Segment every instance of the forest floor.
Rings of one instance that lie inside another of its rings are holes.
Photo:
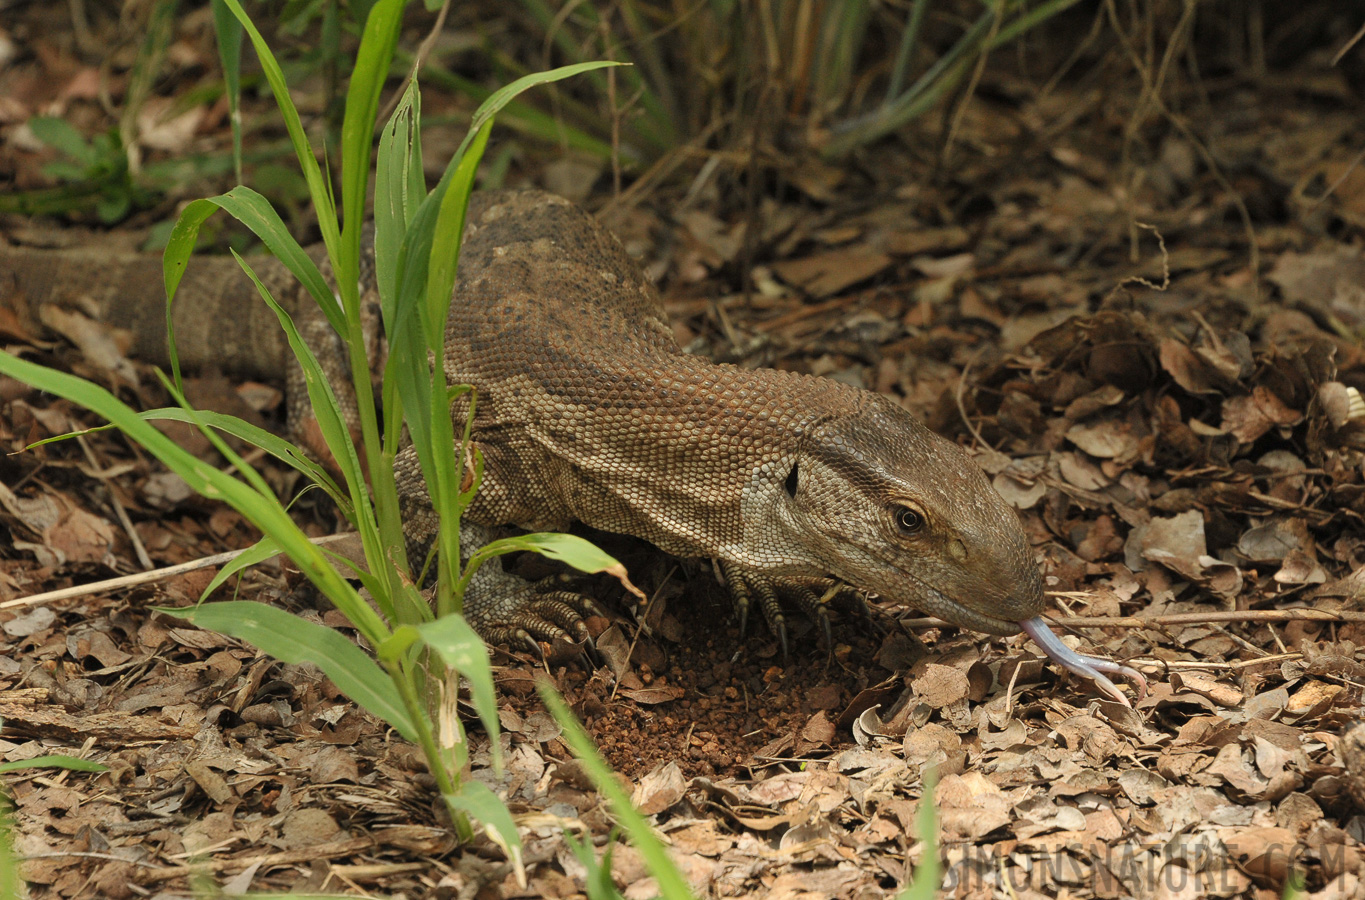
[[[1177,113],[1131,128],[1133,105],[1079,77],[1039,94],[1004,65],[987,67],[948,144],[934,115],[845,167],[795,155],[780,174],[783,189],[757,196],[757,236],[705,166],[694,181],[626,199],[581,192],[659,283],[682,345],[720,359],[808,371],[890,394],[970,450],[1022,516],[1062,623],[1085,649],[1143,670],[1152,689],[1129,710],[1054,668],[1026,638],[987,638],[872,601],[873,619],[835,609],[834,647],[798,617],[789,661],[760,622],[742,636],[708,562],[674,560],[639,542],[599,535],[652,599],[647,632],[608,581],[588,585],[637,649],[611,673],[566,666],[549,672],[702,896],[892,897],[923,853],[914,825],[927,765],[939,770],[936,804],[949,897],[1279,897],[1292,867],[1315,899],[1365,895],[1361,771],[1344,769],[1343,731],[1361,716],[1365,613],[1365,421],[1355,389],[1365,389],[1365,181],[1362,102],[1325,50],[1253,81],[1228,75],[1165,100]],[[494,779],[485,734],[471,722],[474,768],[515,812],[526,849],[523,872],[486,839],[457,847],[415,749],[352,704],[313,667],[277,663],[238,641],[186,626],[152,608],[195,603],[213,568],[133,588],[34,604],[26,596],[249,546],[258,536],[235,512],[203,500],[117,435],[102,433],[21,453],[33,441],[97,423],[86,413],[15,382],[0,382],[0,572],[0,759],[21,760],[61,751],[105,764],[104,775],[42,770],[9,776],[18,847],[34,897],[127,897],[184,893],[200,874],[226,889],[390,896],[582,897],[584,870],[563,840],[566,829],[604,843],[613,823],[533,692],[539,662],[495,649],[506,773]],[[100,70],[71,49],[59,7],[24,7],[0,62],[0,183],[15,191],[53,183],[42,167],[56,158],[24,123],[35,113],[63,117],[88,136],[109,128]],[[191,105],[141,131],[148,158],[231,147],[222,104]],[[0,319],[6,349],[111,383],[122,376],[81,353],[81,338],[34,332],[12,316]],[[219,592],[282,605],[344,629],[277,561]],[[139,246],[157,220],[144,213],[114,232],[10,215],[1,225],[12,240],[60,227],[71,243]],[[193,383],[198,404],[279,419],[279,391],[208,376]],[[572,190],[605,174],[545,151],[514,166],[505,184]],[[639,856],[623,842],[613,853],[613,876],[630,898],[653,895]],[[176,46],[185,67],[213,68],[212,41],[188,21]],[[120,393],[148,406],[162,402],[149,368]],[[331,512],[306,500],[296,507],[316,535],[336,527]],[[195,85],[162,85],[164,111]]]

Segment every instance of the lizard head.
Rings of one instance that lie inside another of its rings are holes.
[[[1036,617],[1044,606],[1042,581],[1016,511],[995,491],[980,468],[961,447],[931,432],[906,410],[885,396],[860,392],[853,411],[827,420],[809,433],[785,478],[779,516],[795,529],[790,533],[829,573],[859,589],[924,610],[963,627],[995,634],[1016,634],[1020,622]]]

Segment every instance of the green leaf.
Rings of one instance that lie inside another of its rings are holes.
[[[457,614],[450,614],[417,627],[423,642],[438,654],[445,664],[459,673],[469,681],[473,703],[483,725],[491,740],[496,767],[501,768],[501,755],[498,741],[499,721],[493,675],[486,645],[464,618]]]
[[[602,856],[599,862],[591,835],[585,834],[581,839],[566,829],[563,834],[564,841],[586,872],[584,879],[585,891],[589,900],[621,900],[622,895],[616,888],[611,876],[612,866],[612,857],[619,834],[619,828],[613,827],[604,844]]]
[[[522,101],[514,101],[506,106],[497,121],[505,127],[561,148],[602,160],[610,160],[615,152],[632,161],[638,157],[629,147],[613,148],[610,143],[600,140],[582,129],[565,122],[561,117],[545,113]],[[480,103],[489,97],[492,91],[476,81],[429,64],[423,73],[427,83],[464,95]],[[443,124],[444,117],[436,117],[430,120],[431,124]],[[401,53],[399,58],[411,58]]]
[[[251,444],[307,476],[313,483],[325,490],[348,520],[353,520],[352,505],[349,497],[336,484],[329,473],[289,441],[235,416],[204,410],[189,411],[182,408],[168,407],[139,412],[138,416],[149,421],[174,421],[218,430]],[[112,429],[114,425],[103,425],[41,439],[24,446],[27,451],[41,446]]]
[[[253,231],[267,247],[299,280],[318,304],[331,325],[339,334],[346,334],[346,324],[331,288],[313,260],[290,234],[282,219],[266,199],[251,188],[239,185],[226,193],[210,198],[196,200],[185,207],[177,221],[163,255],[163,267],[169,306],[187,265],[202,223],[219,208],[228,212]]]
[[[362,650],[335,630],[303,619],[279,609],[252,601],[228,601],[207,604],[187,609],[162,608],[161,612],[187,620],[204,629],[220,632],[247,642],[269,655],[286,663],[311,663],[318,666],[347,697],[391,725],[409,741],[417,741],[417,732],[390,677]]]
[[[423,324],[429,354],[433,359],[429,396],[433,398],[445,395],[444,330],[448,318],[470,193],[477,168],[485,150],[492,123],[491,119],[485,122],[457,164],[438,210],[431,246]],[[439,531],[440,567],[435,605],[440,616],[457,612],[459,607],[451,592],[459,577],[457,561],[461,559],[457,522],[465,506],[460,489],[463,478],[467,433],[456,441],[449,401],[431,404],[428,429],[410,428],[423,471],[428,477],[428,491],[444,525]],[[418,443],[418,434],[432,443],[425,446]]]
[[[348,89],[342,129],[342,208],[345,229],[342,236],[343,249],[337,270],[338,282],[350,286],[358,282],[361,232],[364,220],[374,129],[380,96],[387,78],[401,24],[406,0],[380,0],[372,6],[363,22],[364,27]],[[343,290],[348,316],[358,316],[358,305],[353,311],[349,306],[351,292]]]
[[[204,410],[196,410],[193,416],[178,408],[160,408],[140,413],[144,419],[174,421],[206,425],[235,437],[263,450],[285,464],[299,471],[325,490],[349,521],[354,517],[349,496],[337,485],[329,473],[294,444],[274,434],[235,416]],[[79,432],[45,439],[35,445],[84,433]]]
[[[108,771],[107,766],[88,760],[65,755],[47,755],[23,760],[17,760],[0,763],[0,774],[28,769],[47,768],[55,768],[96,773]]]
[[[520,872],[523,868],[522,849],[514,820],[504,803],[482,782],[470,778],[463,781],[455,795],[446,795],[447,802],[480,821],[489,837],[502,848],[511,864]]]
[[[248,264],[234,250],[233,255],[256,287],[259,294],[275,314],[286,335],[291,351],[304,372],[306,388],[318,428],[339,469],[343,472],[351,486],[364,484],[363,471],[343,415],[341,405],[320,362],[299,333],[290,314],[277,301]],[[368,508],[362,504],[357,510]]]
[[[243,265],[244,270],[254,283],[261,296],[274,312],[287,338],[291,351],[304,373],[306,388],[317,426],[338,468],[344,475],[353,497],[351,508],[356,512],[355,524],[361,536],[367,559],[388,559],[390,554],[401,560],[403,551],[401,527],[395,527],[392,541],[384,540],[374,516],[375,507],[364,501],[366,485],[363,468],[332,385],[313,352],[303,340],[288,313],[275,300],[265,286],[250,268]],[[373,596],[385,615],[392,619],[397,612],[390,602],[394,592],[386,590]],[[349,595],[338,605],[351,621],[356,621],[354,611],[349,607]],[[234,257],[241,263],[241,257],[234,252]]]
[[[938,826],[934,806],[934,795],[937,782],[937,770],[931,766],[923,775],[923,790],[915,820],[916,837],[925,844],[919,867],[915,870],[912,883],[898,895],[897,900],[935,900],[941,885],[941,873],[938,840]]]
[[[604,572],[617,578],[628,591],[642,600],[648,599],[629,579],[625,568],[622,564],[587,540],[573,535],[554,533],[534,533],[500,539],[489,543],[474,554],[466,568],[466,580],[475,565],[495,556],[514,552],[531,551],[563,562],[581,571],[594,574]]]
[[[538,682],[538,691],[545,705],[563,729],[563,738],[578,759],[597,791],[607,799],[615,815],[655,878],[662,896],[668,900],[692,900],[693,896],[689,886],[645,818],[632,806],[629,796],[603,760],[589,737],[560,696],[544,677]]]
[[[270,537],[264,537],[258,542],[224,565],[201,593],[198,602],[202,604],[215,590],[236,574],[281,553],[279,546]]]
[[[81,132],[64,119],[40,116],[29,119],[27,123],[34,136],[47,145],[69,157],[88,169],[98,162],[98,153],[94,147]]]
[[[276,100],[308,187],[324,242],[333,256],[341,246],[335,205],[329,184],[323,176],[315,154],[308,139],[300,117],[291,97],[288,85],[280,65],[261,34],[237,0],[222,0],[245,30],[256,51],[261,68]]]
[[[374,215],[375,229],[375,276],[382,303],[386,305],[383,316],[385,322],[393,322],[393,305],[397,299],[398,267],[404,234],[426,193],[422,165],[420,136],[421,106],[419,89],[415,79],[410,79],[392,115],[381,132],[376,162]]]
[[[235,19],[222,0],[212,0],[212,9],[221,65],[224,73],[225,91],[228,101],[230,122],[233,140],[233,163],[236,181],[242,182],[242,133],[240,107],[241,83],[241,63],[243,43],[243,29]]]
[[[350,620],[373,646],[389,636],[389,629],[374,611],[334,569],[323,552],[309,541],[273,495],[267,495],[194,457],[103,388],[85,380],[26,361],[5,352],[0,352],[0,373],[84,407],[104,417],[186,481],[192,488],[207,498],[224,500],[264,533],[275,539],[301,570]]]
[[[534,86],[551,83],[579,74],[624,64],[614,61],[593,61],[578,63],[524,76],[492,93],[479,107],[471,121],[471,126],[457,153],[457,158],[462,154],[480,128],[520,94]]]

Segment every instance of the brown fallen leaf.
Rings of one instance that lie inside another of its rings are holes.
[[[43,324],[67,338],[80,350],[86,362],[101,372],[105,378],[138,387],[139,381],[136,370],[124,354],[131,342],[131,335],[90,318],[79,312],[49,304],[40,307],[39,312]]]
[[[619,694],[641,704],[652,705],[670,702],[681,699],[686,693],[685,689],[679,686],[657,683],[648,687],[632,689],[622,689]]]
[[[682,800],[686,790],[686,780],[676,762],[670,760],[656,768],[639,780],[632,794],[632,804],[645,815],[653,815],[666,811]]]
[[[800,287],[812,298],[821,298],[835,295],[857,283],[870,279],[890,266],[894,260],[886,254],[859,248],[850,248],[830,251],[798,259],[784,261],[772,264],[771,269],[787,283]]]

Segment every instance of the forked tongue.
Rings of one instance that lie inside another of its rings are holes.
[[[1131,708],[1131,704],[1126,696],[1105,673],[1121,676],[1133,682],[1137,690],[1139,701],[1147,695],[1147,684],[1143,675],[1134,669],[1111,660],[1077,653],[1066,645],[1051,629],[1044,618],[1039,616],[1019,623],[1022,630],[1058,665],[1076,674],[1091,680],[1105,693],[1121,704]]]

